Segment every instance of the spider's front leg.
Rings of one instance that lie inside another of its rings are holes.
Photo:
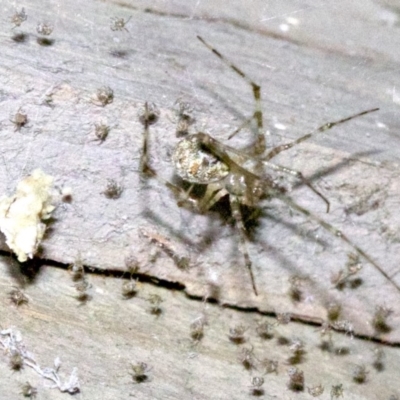
[[[287,150],[309,139],[315,135],[315,134],[322,133],[333,128],[334,126],[342,124],[358,117],[380,110],[377,108],[366,110],[361,112],[341,119],[336,121],[325,123],[315,130],[289,143],[284,144],[276,147],[270,150],[261,160],[266,167],[294,176],[299,179],[313,191],[317,195],[324,201],[327,207],[326,213],[328,213],[330,208],[330,204],[326,197],[321,193],[305,178],[301,172],[269,162],[272,158],[276,156],[282,152]]]
[[[149,144],[149,126],[157,122],[159,115],[159,111],[155,104],[150,104],[146,102],[143,109],[139,110],[138,116],[140,121],[144,127],[143,134],[143,143],[139,169],[141,174],[156,177],[156,172],[150,167],[148,162],[149,158],[148,154]]]
[[[269,161],[283,151],[285,151],[295,146],[300,143],[309,139],[316,134],[324,132],[331,129],[335,126],[345,123],[351,120],[359,117],[379,110],[379,108],[375,108],[373,109],[369,109],[342,119],[335,121],[326,123],[322,125],[318,128],[311,132],[293,141],[286,144],[280,145],[272,149],[268,152],[264,158],[265,161]]]
[[[149,126],[157,122],[159,115],[159,111],[155,104],[146,102],[143,108],[138,112],[139,120],[144,127],[143,134],[143,144],[139,167],[140,172],[144,178],[151,177],[156,179],[163,184],[174,193],[175,197],[176,197],[178,206],[187,206],[192,209],[201,212],[199,209],[199,205],[197,200],[189,197],[194,185],[191,185],[187,191],[159,176],[155,170],[149,165],[149,149],[150,133]]]
[[[225,64],[230,68],[239,76],[248,83],[249,86],[251,86],[255,103],[255,108],[252,116],[244,121],[242,125],[232,133],[229,137],[229,139],[236,135],[241,129],[247,126],[254,120],[257,127],[255,137],[255,142],[253,146],[254,153],[257,155],[263,154],[266,148],[265,137],[263,131],[263,116],[261,104],[261,87],[257,84],[251,79],[239,68],[224,56],[216,49],[208,43],[201,37],[197,36],[198,40],[201,42],[214,54]]]

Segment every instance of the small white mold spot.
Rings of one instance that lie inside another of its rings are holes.
[[[297,18],[291,17],[287,17],[286,22],[291,25],[294,26],[298,26],[300,22]]]
[[[394,87],[393,86],[392,95],[392,99],[395,104],[399,104],[400,106],[400,95],[396,92],[396,88]]]
[[[288,32],[290,28],[291,27],[287,24],[281,24],[280,23],[279,28],[282,32]]]
[[[280,123],[278,123],[278,122],[274,124],[274,127],[279,130],[286,130],[286,126],[284,124]]]
[[[376,121],[376,125],[378,128],[385,129],[387,128],[387,125],[383,123],[378,121],[377,123]]]

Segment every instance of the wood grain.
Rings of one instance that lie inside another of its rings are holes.
[[[291,196],[314,213],[343,231],[398,282],[399,226],[399,99],[396,90],[398,13],[388,2],[315,2],[299,6],[298,2],[238,2],[153,1],[111,2],[29,1],[24,4],[29,20],[13,30],[9,18],[15,11],[11,3],[4,7],[2,20],[0,74],[2,136],[1,193],[11,194],[20,178],[38,167],[56,178],[57,185],[72,187],[73,202],[60,204],[39,256],[47,261],[33,283],[24,288],[31,300],[28,306],[14,309],[6,295],[19,282],[14,261],[3,257],[0,278],[3,312],[0,322],[3,329],[13,326],[22,333],[23,341],[43,366],[52,364],[57,355],[63,360],[62,371],[67,375],[78,366],[83,398],[229,399],[251,397],[250,378],[262,372],[245,370],[238,360],[241,346],[253,346],[256,357],[272,357],[280,362],[278,375],[266,375],[265,394],[282,399],[311,398],[307,392],[294,393],[287,388],[289,345],[279,345],[278,336],[303,339],[307,353],[298,367],[305,370],[306,386],[324,384],[326,399],[331,386],[343,382],[346,399],[388,398],[395,393],[394,372],[399,355],[397,347],[382,346],[379,340],[398,346],[400,317],[397,311],[400,295],[370,264],[363,262],[361,287],[339,291],[332,287],[331,276],[345,267],[350,247],[277,201],[265,202],[249,247],[261,296],[254,297],[238,246],[238,235],[223,212],[200,215],[178,208],[171,192],[157,181],[144,182],[138,172],[143,129],[137,114],[145,101],[154,102],[160,109],[160,120],[151,127],[151,164],[165,180],[174,178],[169,156],[176,141],[176,100],[186,101],[193,107],[193,131],[206,131],[223,142],[253,110],[254,104],[250,88],[196,39],[197,34],[205,38],[261,85],[268,144],[273,146],[296,138],[325,123],[375,106],[381,111],[342,125],[277,157],[275,162],[302,171],[331,200],[331,212],[327,216],[319,199],[303,187],[296,187]],[[326,306],[334,301],[342,305],[342,318],[351,322],[357,337],[334,333],[334,348],[347,348],[339,354],[321,351],[318,326],[326,317]],[[27,369],[12,375],[5,355],[1,363],[1,386],[9,399],[19,398],[19,384],[29,380],[38,385],[40,398],[58,398],[59,394]],[[96,272],[88,275],[93,299],[80,307],[66,266],[78,257]],[[120,293],[126,257],[136,256],[144,280],[136,297],[125,301]],[[279,312],[292,312],[298,322],[276,327],[272,340],[262,341],[256,334],[257,320],[271,319]],[[148,233],[164,238],[179,255],[190,257],[191,269],[181,271],[169,256],[149,240]],[[384,334],[375,332],[372,322],[377,305],[394,309],[389,321],[392,329]],[[146,361],[151,367],[149,382],[134,385],[128,371],[130,362]],[[47,47],[37,44],[36,24],[46,21],[54,25],[53,44]],[[190,337],[190,323],[204,313],[208,320],[204,339],[196,345]],[[114,91],[114,101],[103,108],[93,103],[96,90],[107,85]],[[245,344],[237,346],[228,340],[229,327],[241,323],[247,327]],[[305,277],[302,302],[290,299],[290,277]],[[365,384],[355,384],[350,377],[353,366],[363,364],[371,371]],[[114,179],[125,188],[119,199],[108,199],[103,193],[109,179]],[[371,365],[375,346],[385,347],[385,369],[379,373]],[[161,294],[163,312],[158,319],[149,313],[149,295]],[[112,129],[103,144],[95,140],[95,123],[106,122]],[[20,107],[28,116],[28,124],[15,133],[11,120]],[[124,32],[110,30],[111,17],[132,17]],[[249,143],[250,133],[243,132],[229,144],[240,148]],[[219,306],[201,302],[217,285]],[[27,34],[23,43],[11,39],[18,33]]]

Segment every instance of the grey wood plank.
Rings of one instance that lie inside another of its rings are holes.
[[[138,259],[141,273],[166,282],[183,284],[187,294],[199,298],[207,296],[215,284],[219,287],[219,303],[271,313],[292,312],[301,320],[319,323],[326,318],[326,305],[334,300],[343,306],[342,317],[352,323],[357,334],[376,335],[371,322],[377,306],[398,307],[400,294],[370,265],[363,263],[361,287],[339,291],[332,287],[331,277],[346,265],[349,247],[276,201],[263,203],[265,216],[260,217],[249,249],[261,295],[255,298],[239,249],[236,229],[218,213],[198,215],[178,207],[172,194],[157,181],[142,183],[138,172],[143,130],[136,114],[146,100],[157,104],[161,112],[159,122],[151,127],[151,163],[164,179],[173,179],[170,155],[175,143],[176,115],[173,107],[178,98],[191,104],[196,121],[191,130],[206,131],[222,142],[254,110],[251,89],[195,39],[199,33],[261,85],[268,144],[272,146],[298,137],[325,122],[337,119],[368,108],[381,107],[380,111],[336,128],[279,156],[275,162],[302,171],[331,200],[332,212],[326,216],[323,203],[303,187],[292,192],[297,201],[341,230],[365,250],[397,282],[399,245],[398,118],[396,31],[396,15],[384,2],[342,6],[338,2],[308,5],[295,2],[269,3],[269,10],[253,1],[243,9],[243,2],[234,2],[228,7],[209,2],[153,2],[148,13],[142,10],[150,5],[142,3],[26,1],[27,21],[14,30],[8,19],[15,11],[11,3],[4,6],[0,68],[2,139],[0,193],[12,194],[19,179],[39,167],[55,177],[58,185],[73,188],[73,203],[60,205],[43,246],[41,257],[67,265],[79,256],[86,265],[104,270],[125,270],[125,258],[132,254]],[[201,365],[187,372],[195,387],[221,398],[248,396],[249,374],[241,367],[229,368],[238,355],[233,351],[229,361],[222,360],[215,375],[236,374],[241,384],[206,388],[217,361],[209,359],[207,384],[199,381]],[[368,396],[371,390],[389,396],[393,389],[390,360],[384,373],[371,372],[371,385],[354,385],[345,374],[335,375],[336,357],[329,355],[335,361],[304,363],[306,378],[323,365],[325,374],[350,385],[345,395]],[[120,298],[102,299],[101,292],[82,312],[100,313],[99,322],[84,322],[81,332],[92,328],[87,344],[102,340],[99,326],[105,322],[101,306],[120,322],[129,318],[112,308],[126,306]],[[183,383],[161,388],[134,386],[126,372],[119,378],[128,390],[144,390],[142,397],[194,396]],[[169,257],[148,240],[143,232],[167,239],[178,254],[190,257],[192,269],[182,272]],[[167,335],[186,338],[192,316],[188,309],[201,304],[178,294],[179,309],[185,322]],[[39,307],[50,307],[54,299],[48,300],[42,285],[55,272],[49,266],[29,288],[40,301]],[[366,341],[356,339],[357,350],[339,366],[341,371],[348,371],[353,363],[369,363]],[[54,25],[53,46],[39,46],[35,36],[36,24],[45,20]],[[94,386],[111,374],[94,360],[89,366],[99,373],[91,377],[88,366],[83,375],[90,376],[93,384],[83,385],[93,397],[99,395]],[[271,395],[299,398],[308,396],[287,391],[284,367],[276,380],[271,379]],[[293,302],[289,295],[291,276],[306,277],[303,302]],[[114,91],[114,102],[102,108],[92,103],[97,89],[109,85]],[[108,200],[103,193],[108,179],[114,179],[125,188],[120,199]],[[16,326],[27,338],[30,315],[22,325],[10,310],[1,327]],[[94,123],[107,122],[112,128],[104,143],[94,142]],[[392,330],[381,337],[385,340],[399,343],[399,315],[395,312],[390,321]],[[29,117],[28,125],[15,132],[11,120],[20,107]],[[127,31],[112,32],[110,17],[131,17]],[[158,350],[164,366],[176,363],[180,356],[168,353],[172,342]],[[48,325],[50,333],[59,329],[53,319],[45,323],[41,319],[31,337],[40,342],[39,330]],[[109,342],[103,359],[120,358],[123,351]],[[238,311],[215,308],[215,319],[242,316]],[[125,390],[109,382],[106,396],[125,398]],[[228,144],[239,148],[249,143],[249,134],[244,132]],[[71,357],[71,368],[81,360],[69,347],[64,358]],[[320,340],[312,327],[304,326],[304,337]],[[63,275],[60,292],[70,292],[72,283]],[[73,298],[64,320],[73,319],[76,302]],[[228,324],[215,328],[217,336],[225,339]],[[21,32],[27,33],[25,42],[15,42],[10,37]],[[122,322],[115,329],[118,338],[124,337]],[[13,284],[7,271],[4,293]],[[223,357],[226,351],[222,345],[214,357]],[[395,361],[398,352],[386,350]],[[54,333],[49,344],[57,348]],[[310,352],[310,361],[322,356]],[[13,375],[8,383],[17,388]],[[165,297],[173,295],[157,287]],[[296,16],[298,25],[286,18]],[[335,382],[322,379],[327,387]],[[45,362],[51,365],[54,352]],[[53,108],[46,102],[51,94]]]

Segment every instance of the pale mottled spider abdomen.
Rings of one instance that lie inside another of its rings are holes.
[[[208,187],[210,196],[205,195],[205,200],[204,204],[209,208],[219,199],[226,195],[235,196],[240,204],[252,207],[257,205],[261,197],[264,193],[265,185],[260,177],[245,169],[235,162],[230,156],[227,151],[227,147],[206,133],[199,132],[188,136],[179,142],[174,151],[172,158],[176,172],[182,179],[192,184],[198,184],[209,185]],[[214,201],[210,202],[213,197]]]
[[[207,149],[202,140],[202,136],[206,134],[197,133],[190,135],[179,142],[176,147],[172,156],[172,160],[174,164],[176,172],[182,179],[191,183],[200,184],[208,184],[220,181],[226,177],[229,173],[229,167]]]

